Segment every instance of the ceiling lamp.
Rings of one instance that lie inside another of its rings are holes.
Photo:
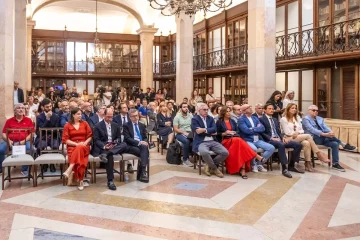
[[[97,0],[96,1],[96,29],[94,43],[94,50],[92,53],[88,53],[88,62],[95,64],[100,64],[109,65],[112,60],[112,54],[111,49],[106,49],[106,44],[102,49],[98,35],[98,31],[97,33],[98,27],[98,12],[97,14],[98,7]]]
[[[228,7],[232,4],[232,0],[147,0],[150,2],[150,6],[155,9],[161,11],[162,15],[169,16],[177,14],[178,15],[183,12],[191,17],[200,11],[203,11],[206,17],[206,12],[216,12],[220,10],[220,9],[224,9]]]

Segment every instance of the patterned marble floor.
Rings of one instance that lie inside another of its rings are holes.
[[[151,174],[150,183],[146,184],[134,180],[134,176],[130,175],[130,182],[122,184],[116,178],[117,191],[109,191],[106,186],[105,175],[98,175],[97,184],[92,184],[81,192],[74,187],[63,187],[60,180],[48,178],[34,189],[27,180],[8,182],[5,191],[0,191],[0,239],[26,240],[31,239],[39,240],[98,239],[199,239],[353,239],[360,239],[360,154],[341,152],[341,161],[347,171],[342,173],[329,169],[326,165],[316,164],[316,173],[294,174],[292,179],[287,179],[280,174],[278,165],[274,163],[274,171],[266,173],[248,174],[249,180],[244,180],[237,176],[227,175],[222,179],[200,175],[190,167],[168,165],[163,156],[152,150],[151,155]]]

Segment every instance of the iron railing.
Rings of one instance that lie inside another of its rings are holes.
[[[243,65],[247,64],[247,44],[241,45],[234,47],[215,51],[204,54],[198,55],[193,57],[193,71],[201,71],[208,70],[225,68],[235,66]]]
[[[159,63],[154,63],[153,65],[153,69],[154,75],[169,75],[176,74],[176,61],[167,61],[169,62]]]
[[[360,18],[343,22],[311,29],[304,30],[300,32],[291,33],[286,35],[276,37],[276,60],[286,60],[305,57],[316,56],[327,54],[345,52],[349,52],[357,50],[360,50]]]
[[[118,62],[112,61],[109,65],[99,64],[94,64],[84,61],[74,61],[54,60],[32,60],[32,73],[36,74],[39,73],[44,73],[67,74],[113,74],[117,75],[128,74],[140,74],[140,64],[136,62],[137,63],[125,62]]]

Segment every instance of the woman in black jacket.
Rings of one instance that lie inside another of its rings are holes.
[[[282,98],[282,93],[279,91],[275,91],[271,96],[267,102],[265,103],[267,104],[269,103],[273,105],[274,109],[273,117],[279,120],[280,120],[282,114],[283,104],[281,100]]]
[[[166,148],[168,148],[171,142],[172,143],[174,139],[173,127],[172,129],[173,120],[170,113],[169,112],[167,107],[165,104],[161,106],[160,111],[157,115],[157,120],[158,128],[157,133],[162,141],[163,143],[167,142],[167,144]]]

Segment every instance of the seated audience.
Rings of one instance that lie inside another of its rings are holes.
[[[73,87],[72,90],[71,94],[70,92],[70,97],[73,98],[78,98],[78,96],[79,96],[77,92],[77,88],[75,87]]]
[[[214,88],[210,87],[208,89],[208,95],[207,93],[205,99],[207,104],[212,103],[217,103],[218,101],[218,100],[213,94],[213,89]]]
[[[288,90],[285,95],[283,101],[283,109],[287,109],[286,108],[289,103],[295,103],[294,98],[295,94],[294,91],[290,90]]]
[[[15,104],[14,109],[14,117],[9,118],[5,123],[2,133],[2,137],[4,141],[0,145],[0,172],[2,172],[2,168],[1,165],[5,158],[5,155],[7,151],[7,138],[9,138],[11,147],[12,145],[17,144],[24,145],[26,141],[26,150],[30,150],[30,140],[32,136],[32,132],[28,132],[14,133],[10,132],[8,137],[7,134],[7,129],[30,128],[34,130],[34,125],[30,118],[25,116],[25,108],[23,104],[19,103],[20,104]],[[28,166],[22,166],[21,170],[22,176],[28,176]]]
[[[90,151],[90,143],[92,139],[92,131],[88,123],[81,120],[82,114],[81,110],[78,108],[73,108],[70,113],[70,120],[64,127],[62,139],[62,142],[67,145],[67,151],[69,166],[67,170],[63,174],[68,180],[71,184],[73,178],[78,184],[78,188],[81,192],[84,188],[84,184],[83,181]]]
[[[193,135],[192,137],[191,127],[192,115],[190,112],[189,114],[188,105],[183,103],[180,106],[180,111],[175,117],[173,123],[174,131],[176,134],[176,139],[183,144],[183,165],[187,166],[192,167],[193,165],[189,160],[190,145],[192,141]]]
[[[84,102],[82,106],[82,119],[85,121],[89,122],[90,118],[94,115],[92,112],[92,105],[88,102]]]
[[[216,123],[218,135],[220,135],[222,139],[222,145],[229,151],[229,155],[225,161],[226,169],[230,174],[239,173],[243,179],[247,179],[246,170],[250,171],[250,165],[251,161],[255,158],[261,161],[262,157],[257,154],[243,139],[241,139],[238,133],[238,128],[237,124],[231,117],[231,111],[230,107],[224,107],[220,112],[219,120]]]
[[[110,190],[116,190],[116,187],[113,181],[114,177],[113,170],[114,172],[114,159],[113,155],[121,154],[127,151],[128,147],[126,143],[122,142],[121,135],[120,127],[114,122],[112,122],[113,118],[113,110],[108,107],[105,111],[105,116],[104,120],[95,125],[93,134],[95,143],[91,153],[95,157],[99,156],[99,157],[105,164],[106,171],[108,180],[107,185]]]
[[[37,111],[38,107],[38,106],[39,105],[34,103],[34,98],[33,96],[29,96],[28,99],[29,112],[30,118],[34,120],[36,117],[36,115],[35,115]]]
[[[64,113],[64,114],[60,116],[60,126],[63,127],[64,127],[66,123],[70,121],[71,116],[70,112],[74,109],[78,108],[78,104],[74,101],[70,101],[69,104],[69,111],[68,113]]]
[[[174,139],[174,135],[172,127],[173,124],[172,123],[173,120],[170,114],[169,113],[168,109],[164,103],[161,108],[159,113],[157,115],[157,133],[161,139],[163,143],[167,142],[166,148],[168,148],[171,143],[172,143]]]
[[[147,117],[147,128],[146,126],[147,133],[149,133],[153,131],[156,131],[156,104],[154,102],[150,102],[148,106]],[[152,140],[150,139],[149,139],[150,141]]]
[[[319,160],[325,163],[329,163],[330,161],[325,154],[321,152],[313,140],[310,134],[305,134],[301,122],[301,120],[297,113],[297,105],[293,103],[289,103],[285,110],[284,117],[282,117],[280,121],[281,127],[283,131],[286,136],[286,139],[290,139],[297,142],[301,143],[303,147],[305,160],[305,170],[310,172],[314,171],[311,165],[311,151],[318,155],[317,156]]]
[[[299,143],[283,137],[280,130],[280,126],[278,120],[272,117],[274,110],[272,104],[267,104],[264,107],[265,113],[263,117],[259,118],[260,122],[264,125],[265,131],[261,134],[265,142],[267,142],[274,146],[278,151],[278,156],[281,164],[282,170],[282,174],[286,177],[291,178],[292,176],[288,171],[292,171],[300,173],[304,173],[304,172],[295,168],[295,162],[299,162],[300,153],[303,146]],[[287,168],[288,161],[285,149],[288,148],[293,148],[290,161]]]
[[[93,116],[90,117],[88,122],[91,128],[93,129],[97,123],[102,122],[105,116],[104,112],[105,113],[106,106],[105,105],[101,105],[93,108],[97,111],[96,112]]]
[[[263,117],[264,113],[264,107],[261,103],[257,103],[255,106],[255,113],[253,113],[253,116],[259,118],[259,119]]]
[[[251,106],[247,104],[241,105],[241,110],[243,114],[238,120],[238,124],[240,135],[250,146],[256,153],[259,147],[264,151],[263,155],[263,159],[261,161],[257,160],[253,160],[251,164],[253,172],[266,172],[267,170],[263,167],[263,163],[269,160],[275,150],[274,146],[270,144],[263,141],[261,135],[265,130],[264,126],[260,122],[258,118],[252,116],[253,111]]]
[[[147,135],[145,125],[139,122],[139,112],[135,109],[129,109],[129,116],[131,121],[128,122],[123,125],[123,132],[125,141],[129,147],[128,153],[135,155],[139,157],[141,162],[138,171],[137,179],[142,182],[149,183],[149,177],[146,171],[146,167],[150,167],[149,164],[149,148],[147,140]]]
[[[283,106],[281,96],[281,92],[279,91],[274,91],[270,98],[269,99],[266,103],[266,104],[268,103],[272,104],[274,108],[274,112],[273,117],[277,119],[280,119],[281,117]]]
[[[146,118],[148,109],[148,103],[145,97],[142,101],[142,106],[139,107],[140,118]]]
[[[313,138],[314,142],[319,145],[324,145],[332,149],[332,169],[338,170],[344,173],[345,169],[339,164],[339,144],[344,148],[342,149],[349,151],[353,151],[357,149],[357,148],[347,143],[344,143],[335,137],[334,133],[332,131],[325,123],[323,118],[318,115],[318,108],[315,104],[308,107],[308,114],[302,120],[302,125],[306,134],[310,134]]]
[[[234,105],[232,109],[233,110],[232,115],[232,119],[237,123],[239,118],[240,118],[242,114],[241,110],[241,106],[239,105]]]
[[[172,119],[174,119],[177,113],[177,110],[172,102],[169,101],[167,104],[168,111]]]
[[[216,135],[217,131],[214,119],[208,115],[208,106],[204,103],[199,103],[198,106],[198,114],[192,118],[192,122],[191,126],[194,133],[193,147],[193,151],[199,153],[202,157],[205,162],[204,172],[207,176],[211,176],[211,174],[215,174],[218,177],[223,178],[223,174],[218,168],[219,165],[224,162],[227,157],[228,157],[229,153],[222,145],[215,140]],[[211,155],[210,156],[210,151],[214,152],[216,155],[213,159]]]
[[[219,107],[221,107],[221,106],[217,104],[213,104],[213,105],[210,109],[211,114],[209,113],[208,115],[214,118],[214,119],[217,118],[219,112],[218,111]]]
[[[121,103],[120,106],[120,114],[115,116],[113,119],[113,121],[119,125],[121,127],[126,123],[130,121],[130,119],[128,113],[128,105],[127,107],[126,103]]]

